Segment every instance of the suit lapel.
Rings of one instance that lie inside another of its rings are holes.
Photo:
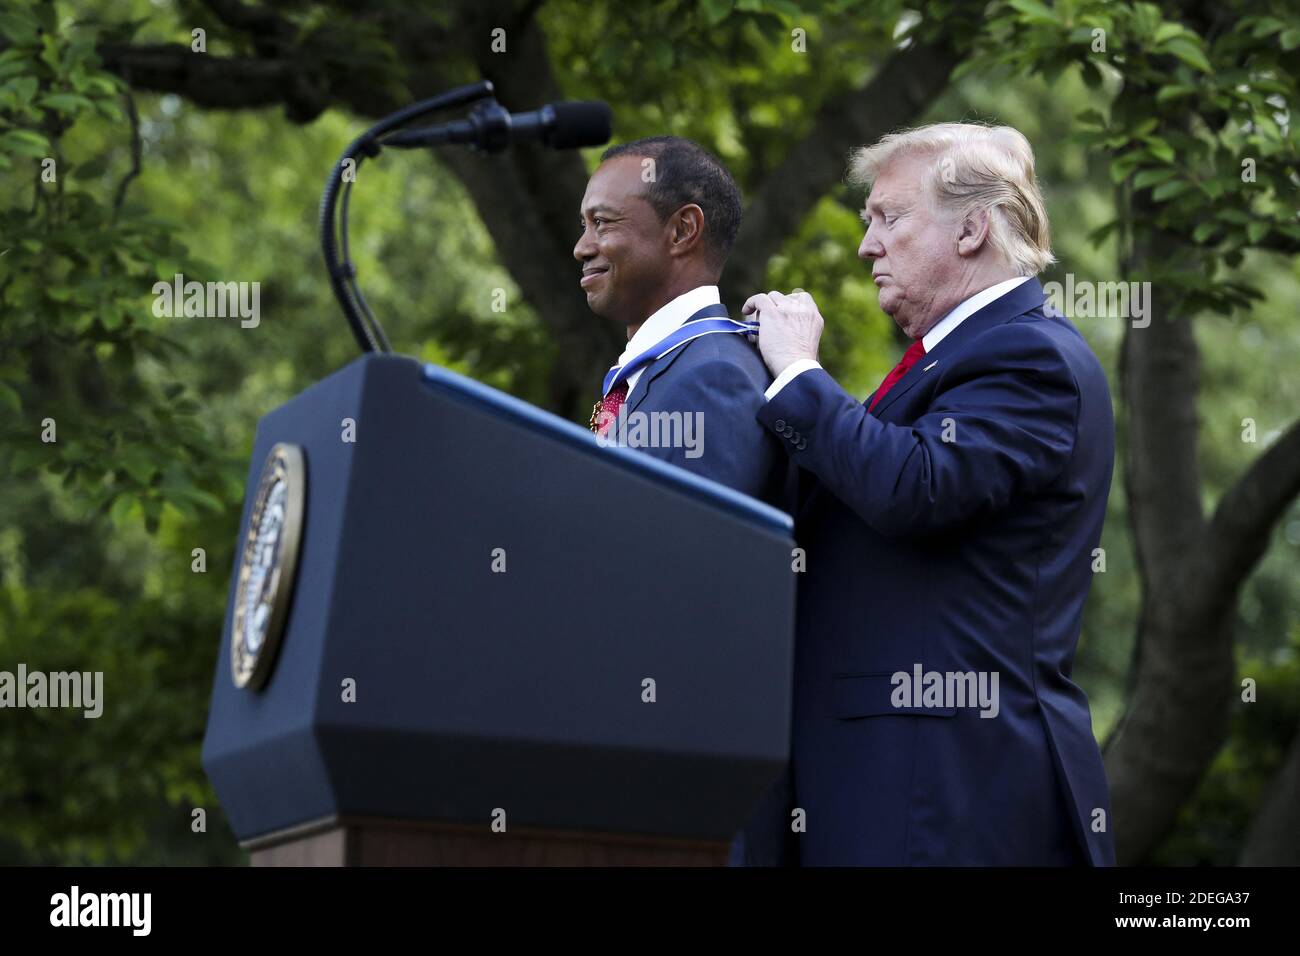
[[[691,340],[680,346],[662,358],[655,361],[644,368],[636,384],[625,401],[626,414],[630,415],[646,398],[654,380],[664,373],[671,365],[695,340]],[[622,438],[618,418],[611,433],[615,441]]]
[[[675,349],[667,355],[646,366],[632,391],[627,398],[628,412],[634,411],[645,399],[655,379],[662,375],[695,340],[691,340]]]
[[[933,374],[962,349],[966,343],[981,332],[993,326],[1007,322],[1043,304],[1044,294],[1037,279],[1031,278],[969,316],[939,342],[932,352],[928,352],[897,382],[876,407],[873,413],[878,417],[887,409],[929,374]]]
[[[886,409],[914,387],[919,382],[925,377],[927,373],[936,366],[937,360],[931,358],[928,354],[922,356],[890,390],[881,400],[872,412],[877,418],[881,417]]]

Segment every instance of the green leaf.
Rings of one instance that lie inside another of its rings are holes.
[[[666,38],[660,35],[656,35],[648,38],[644,44],[643,49],[646,56],[657,69],[667,71],[672,68],[675,57],[673,46]]]
[[[36,77],[28,75],[22,75],[14,78],[6,83],[4,89],[12,93],[18,103],[25,104],[30,103],[35,96],[39,89],[39,83]]]
[[[772,10],[793,20],[802,16],[804,12],[799,5],[791,0],[768,0],[767,5],[768,9]]]
[[[156,470],[155,464],[142,449],[135,447],[128,447],[118,454],[116,464],[122,468],[141,485],[147,485],[152,478]]]
[[[1178,179],[1161,184],[1152,191],[1152,199],[1158,202],[1162,202],[1175,197],[1185,192],[1190,188],[1190,184],[1186,180]]]
[[[69,170],[69,174],[79,179],[98,179],[107,171],[109,164],[109,156],[105,153],[78,165]]]
[[[1275,33],[1283,30],[1287,27],[1284,22],[1276,18],[1270,17],[1262,17],[1256,22],[1251,34],[1255,38],[1261,38],[1271,33]]]
[[[61,75],[61,62],[59,54],[59,43],[53,35],[46,34],[41,37],[42,45],[40,60],[46,64],[57,75]]]
[[[1110,169],[1111,182],[1119,183],[1125,180],[1132,174],[1140,159],[1138,154],[1130,152],[1117,157],[1112,163]]]
[[[1153,39],[1154,44],[1158,46],[1176,37],[1184,35],[1189,32],[1181,24],[1173,22],[1165,22],[1157,29]]]
[[[1107,238],[1110,234],[1118,229],[1120,225],[1120,220],[1115,219],[1091,231],[1087,237],[1090,242],[1095,244],[1101,242]]]
[[[87,89],[105,96],[115,96],[119,91],[119,87],[115,77],[103,75],[89,77],[86,84]]]
[[[47,446],[34,439],[32,444],[22,446],[15,450],[11,459],[11,469],[16,473],[20,473],[44,463],[48,458]]]
[[[732,8],[732,0],[701,0],[701,13],[707,26],[716,26],[730,15]]]
[[[1169,53],[1188,65],[1207,73],[1214,72],[1199,43],[1184,37],[1178,37],[1160,46],[1162,52]]]
[[[1134,178],[1134,189],[1144,189],[1171,179],[1180,174],[1180,169],[1167,167],[1158,169],[1145,169],[1138,172]]]
[[[221,513],[224,509],[225,505],[218,497],[204,490],[192,486],[188,486],[182,489],[177,489],[177,495],[180,499],[192,502],[214,513]]]
[[[37,38],[39,25],[37,21],[23,14],[28,12],[20,9],[20,11],[0,13],[0,33],[7,37],[16,44],[26,45],[34,42]]]
[[[89,98],[77,94],[59,93],[51,93],[40,97],[39,105],[54,109],[65,114],[73,114],[81,110],[93,107],[93,103]]]
[[[21,414],[21,401],[18,392],[4,382],[0,382],[0,405],[6,405],[17,414]]]
[[[1218,179],[1211,179],[1202,181],[1201,186],[1206,193],[1212,200],[1216,200],[1224,194],[1225,190],[1225,186],[1224,182]],[[1234,189],[1237,184],[1235,178],[1232,183]]]
[[[1056,12],[1037,0],[1009,0],[1009,6],[1021,13],[1029,20],[1034,22],[1057,23],[1058,19]]]
[[[122,527],[127,524],[137,499],[135,495],[125,492],[117,494],[109,511],[109,519],[115,527]]]
[[[124,121],[126,115],[116,101],[109,100],[98,100],[94,105],[97,112],[101,115],[113,121]]]
[[[18,155],[40,158],[46,158],[51,154],[52,148],[47,138],[43,135],[30,130],[17,129],[5,132],[0,138],[0,151],[11,152]]]
[[[1172,84],[1161,87],[1155,98],[1157,104],[1164,103],[1176,99],[1188,96],[1196,92],[1196,88],[1190,85],[1184,84]]]
[[[1167,163],[1173,163],[1175,159],[1175,154],[1173,149],[1166,141],[1159,137],[1151,136],[1144,136],[1143,141],[1147,146],[1150,153],[1157,158]]]

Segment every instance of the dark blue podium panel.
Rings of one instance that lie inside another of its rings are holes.
[[[590,433],[483,385],[408,358],[371,355],[358,360],[266,416],[259,424],[249,479],[253,489],[272,446],[282,441],[303,447],[306,466],[306,504],[296,584],[276,665],[262,691],[237,688],[231,679],[231,607],[218,654],[203,764],[241,840],[337,815],[488,824],[499,807],[509,826],[725,839],[742,826],[764,788],[784,769],[789,749],[795,584],[790,518],[764,504],[636,452],[599,445]],[[355,421],[355,442],[344,442],[344,419]],[[346,680],[355,681],[355,702],[343,700]],[[246,501],[240,536],[247,534],[250,505]],[[504,571],[493,571],[494,556],[504,553]]]

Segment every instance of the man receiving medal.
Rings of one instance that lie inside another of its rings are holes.
[[[573,253],[582,265],[580,282],[592,311],[627,328],[628,345],[603,380],[590,426],[604,442],[631,446],[788,511],[787,482],[790,469],[779,441],[755,417],[772,378],[750,338],[754,326],[728,318],[716,285],[741,222],[741,196],[733,179],[719,161],[699,145],[678,137],[653,137],[610,148],[588,183],[581,210],[581,234]],[[636,440],[640,424],[673,414],[697,423],[697,447]]]
[[[718,281],[741,222],[741,195],[732,177],[716,158],[691,140],[663,135],[607,149],[588,184],[581,207],[581,233],[573,253],[582,266],[580,282],[592,312],[627,328],[628,345],[601,382],[591,426],[603,442],[629,446],[788,511],[794,494],[793,471],[778,439],[757,418],[772,378],[752,340],[753,324],[731,320],[719,298]],[[752,822],[732,846],[732,863],[757,865],[782,863],[788,850],[787,788],[783,783],[765,795]],[[645,422],[668,419],[693,423],[693,441],[637,441]]]

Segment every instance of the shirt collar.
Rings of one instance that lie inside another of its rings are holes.
[[[1020,285],[1032,277],[1018,276],[993,285],[971,296],[960,303],[937,323],[923,336],[922,340],[926,354],[931,351],[964,320],[992,302]]]
[[[716,284],[697,287],[673,299],[648,317],[631,339],[615,364],[622,365],[659,342],[680,326],[696,312],[708,305],[720,303],[720,294]]]

